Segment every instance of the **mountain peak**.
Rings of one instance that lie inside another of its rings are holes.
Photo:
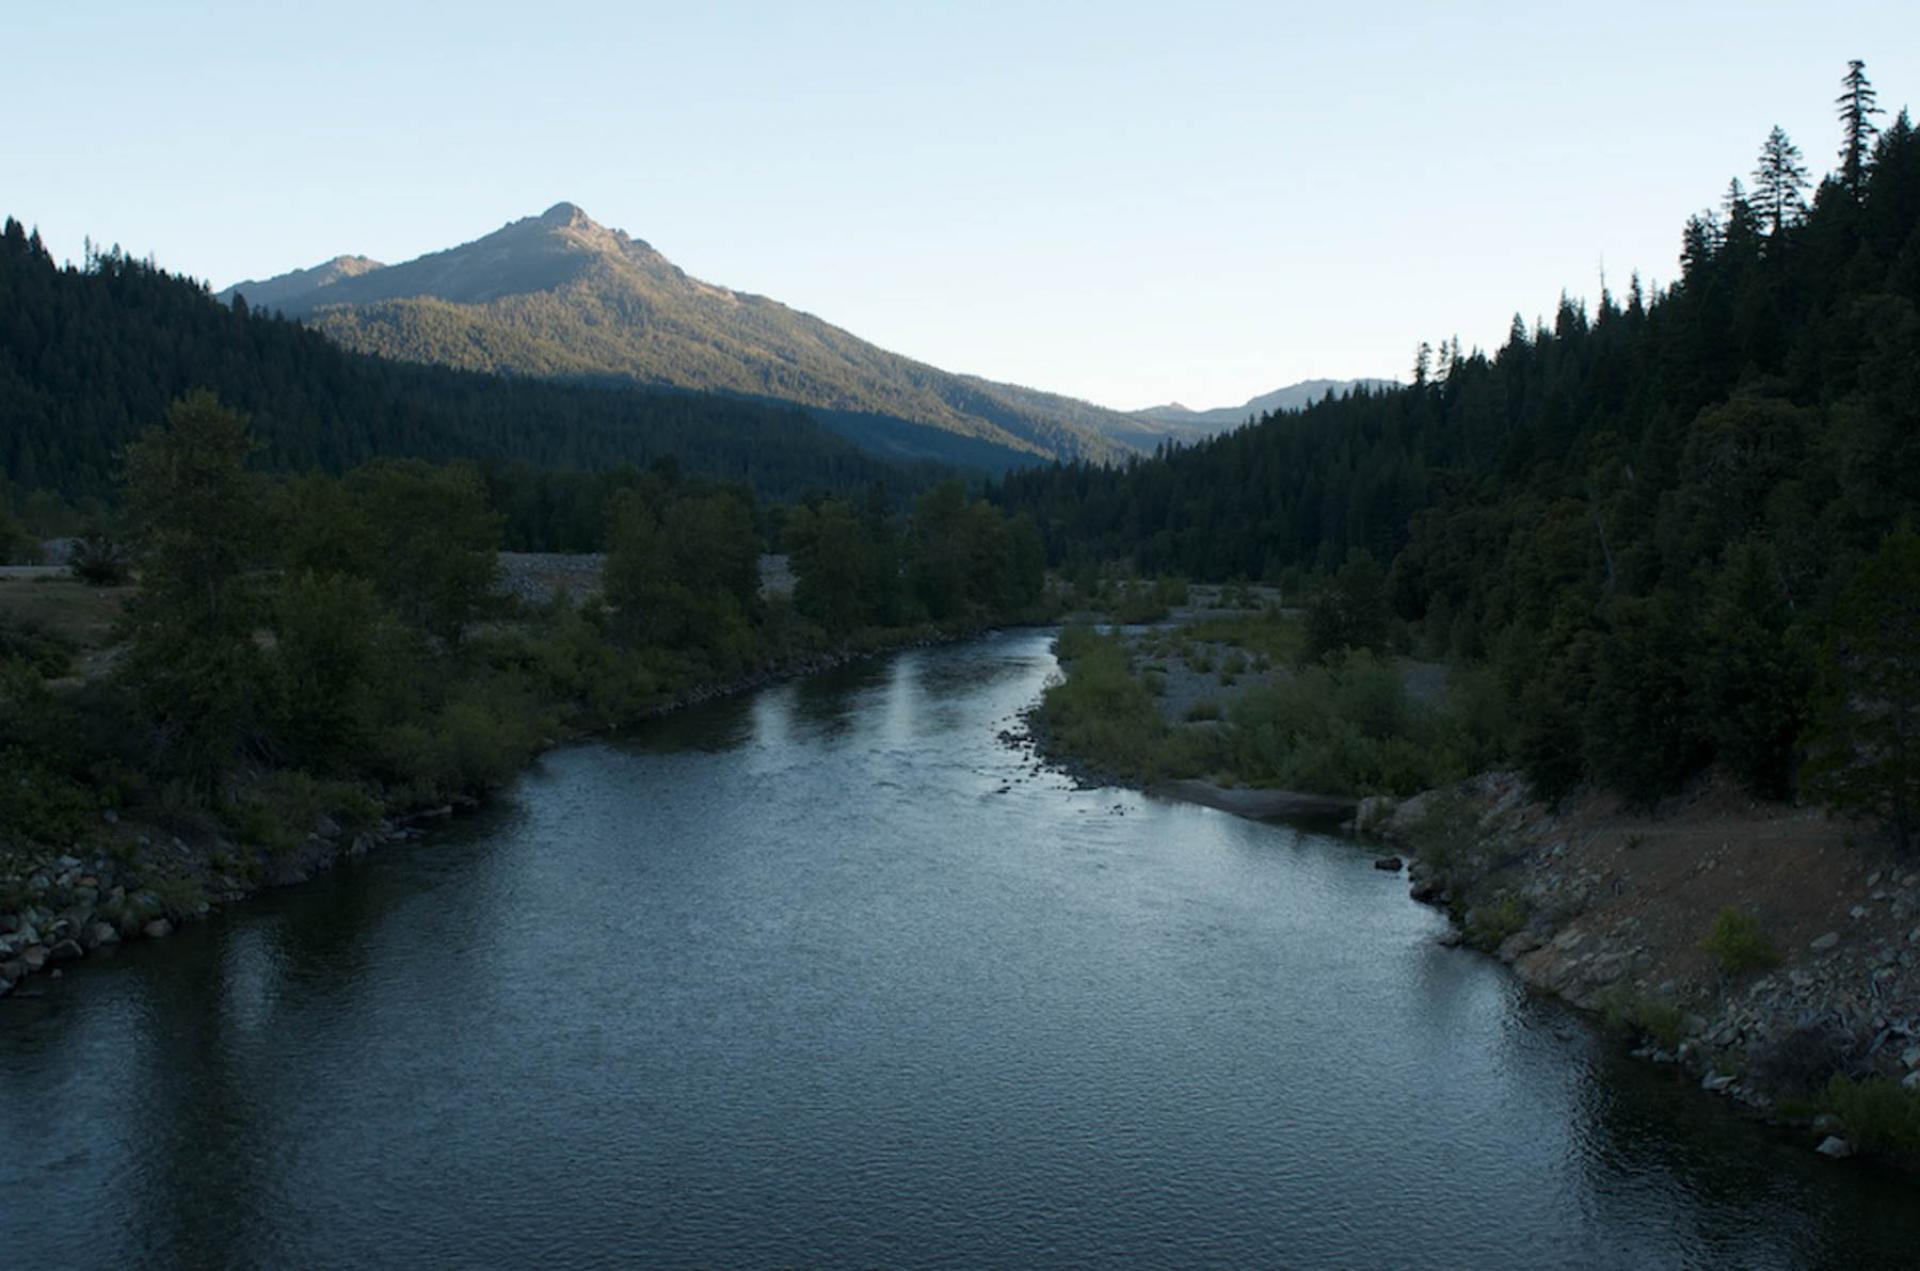
[[[595,222],[577,205],[563,200],[549,208],[538,218],[543,224],[559,228],[592,226]]]

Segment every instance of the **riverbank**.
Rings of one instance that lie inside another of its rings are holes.
[[[424,837],[430,826],[482,806],[488,791],[457,795],[428,807],[382,806],[359,790],[362,798],[350,816],[336,808],[311,816],[311,830],[298,840],[271,846],[231,833],[210,816],[183,816],[174,824],[128,818],[107,809],[84,847],[13,854],[8,872],[0,878],[0,997],[41,992],[36,980],[60,978],[68,965],[136,941],[160,939],[269,889],[298,885],[385,845]],[[918,627],[829,650],[776,661],[747,675],[694,685],[631,715],[619,727],[876,657],[976,638],[993,626]],[[548,740],[535,754],[611,732],[616,728],[574,727]]]
[[[1454,914],[1460,939],[1494,955],[1527,982],[1634,1032],[1641,1057],[1688,1071],[1707,1089],[1753,1112],[1806,1128],[1811,1146],[1839,1158],[1864,1150],[1914,1165],[1920,1114],[1920,861],[1902,858],[1866,828],[1809,808],[1755,801],[1722,776],[1708,777],[1651,810],[1637,810],[1600,791],[1582,790],[1555,808],[1533,801],[1518,774],[1499,772],[1396,804],[1374,800],[1360,810],[1360,828],[1410,852],[1412,895]]]
[[[1493,772],[1405,798],[1345,799],[1111,762],[1139,751],[1082,745],[1043,704],[1025,717],[1032,753],[1086,783],[1123,785],[1259,820],[1351,814],[1352,827],[1411,858],[1411,894],[1448,911],[1456,923],[1447,940],[1497,956],[1525,981],[1632,1033],[1639,1058],[1676,1066],[1747,1112],[1800,1126],[1828,1156],[1871,1154],[1903,1164],[1920,1163],[1920,861],[1903,860],[1867,826],[1835,821],[1817,809],[1757,802],[1724,776],[1709,777],[1652,809],[1638,810],[1589,787],[1554,808],[1535,802],[1517,773]],[[1090,641],[1096,719],[1152,723],[1155,694],[1139,685],[1193,643],[1191,626]],[[1188,726],[1214,736],[1224,725],[1208,713]],[[1243,710],[1229,716],[1242,731],[1259,726]],[[1261,667],[1271,683],[1290,672]],[[1149,757],[1178,753],[1162,742]]]

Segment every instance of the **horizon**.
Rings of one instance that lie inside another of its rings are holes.
[[[1143,5],[1109,11],[1090,24],[1066,8],[910,15],[858,4],[800,17],[749,4],[697,15],[581,5],[498,48],[505,6],[478,6],[459,30],[363,5],[321,21],[216,4],[190,20],[112,4],[15,19],[36,56],[0,90],[0,103],[40,125],[0,142],[18,219],[38,229],[57,258],[78,259],[86,237],[221,287],[359,254],[391,264],[457,245],[564,199],[653,246],[694,277],[810,313],[884,348],[948,370],[1058,392],[1126,412],[1172,402],[1218,410],[1306,379],[1406,379],[1420,342],[1498,348],[1516,311],[1530,324],[1567,296],[1590,303],[1637,273],[1650,289],[1673,279],[1683,222],[1748,173],[1770,126],[1786,127],[1816,178],[1831,170],[1838,131],[1831,105],[1848,58],[1864,55],[1891,119],[1920,85],[1920,57],[1880,37],[1902,11],[1887,3],[1797,24],[1788,5],[1669,12],[1646,3],[1621,8],[1597,31],[1583,15],[1538,14],[1522,34],[1404,6],[1366,15],[1276,12],[1246,4],[1202,5],[1171,30]],[[290,143],[274,112],[235,103],[324,99],[328,109]],[[340,55],[314,57],[344,30],[383,34]],[[222,66],[223,74],[181,80],[175,66]],[[1619,66],[1641,68],[1623,91]]]

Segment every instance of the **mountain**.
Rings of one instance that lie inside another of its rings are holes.
[[[345,350],[316,331],[266,313],[216,303],[197,282],[114,252],[94,257],[84,269],[57,266],[42,242],[10,217],[0,233],[0,501],[41,491],[75,502],[114,498],[120,453],[144,426],[161,422],[171,401],[202,387],[250,416],[262,467],[279,471],[340,471],[378,457],[473,460],[487,469],[541,469],[542,491],[566,476],[664,464],[691,477],[750,484],[763,496],[784,500],[817,490],[862,495],[877,481],[906,493],[925,487],[946,472],[890,463],[810,419],[795,406],[673,389],[554,382],[390,361]],[[588,548],[598,541],[599,522],[593,517],[563,545]],[[534,477],[523,477],[515,489],[535,489]]]
[[[249,303],[264,308],[284,308],[289,301],[344,278],[352,278],[384,267],[382,263],[362,256],[341,255],[315,267],[295,271],[267,280],[249,280],[233,285],[222,297],[230,301],[231,293],[243,292]]]
[[[1374,379],[1346,380],[1311,379],[1286,386],[1255,397],[1236,407],[1224,407],[1195,411],[1175,402],[1133,412],[1134,417],[1190,435],[1209,435],[1275,412],[1298,410],[1320,401],[1330,391],[1337,397],[1363,386],[1375,390],[1393,386],[1393,381]]]
[[[994,467],[1053,459],[1113,460],[1140,446],[1142,421],[1089,404],[949,372],[881,349],[829,323],[775,301],[693,279],[646,242],[598,224],[576,205],[561,202],[539,216],[517,220],[473,242],[385,267],[356,257],[220,292],[306,321],[346,347],[395,359],[541,377],[608,378],[803,404],[824,424],[876,450],[903,457],[932,457]]]

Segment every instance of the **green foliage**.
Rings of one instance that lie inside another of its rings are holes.
[[[94,521],[73,545],[68,562],[70,573],[82,582],[94,587],[110,587],[124,585],[132,574],[126,546],[103,521]]]
[[[38,545],[24,527],[15,517],[3,498],[0,498],[0,565],[31,563],[27,558],[31,555],[37,555]]]
[[[1714,956],[1722,972],[1728,975],[1737,975],[1750,970],[1765,970],[1778,965],[1781,957],[1755,914],[1733,907],[1725,907],[1718,912],[1710,932],[1701,942],[1701,949]]]
[[[1798,636],[1787,595],[1780,582],[1782,565],[1769,544],[1749,539],[1735,545],[1712,585],[1696,679],[1699,689],[1699,713],[1716,757],[1753,792],[1767,799],[1790,797],[1812,680],[1812,659]]]
[[[1592,688],[1580,723],[1586,767],[1599,781],[1639,804],[1650,804],[1673,791],[1706,760],[1708,753],[1689,689],[1693,645],[1690,626],[1679,618],[1665,595],[1650,600],[1616,600],[1608,628],[1596,636]]]
[[[1086,758],[1123,776],[1142,778],[1191,774],[1169,772],[1171,756],[1165,746],[1168,729],[1147,687],[1131,668],[1123,637],[1100,634],[1085,626],[1064,627],[1056,643],[1056,655],[1069,665],[1065,679],[1049,685],[1043,693],[1038,718],[1054,742],[1067,753]]]
[[[1368,552],[1355,548],[1337,575],[1313,594],[1307,607],[1304,656],[1317,662],[1337,653],[1355,650],[1383,651],[1387,646],[1391,616],[1386,603],[1385,580],[1379,565]]]
[[[1203,699],[1193,703],[1185,713],[1185,719],[1189,722],[1215,721],[1222,718],[1222,710],[1218,703],[1209,699]]]
[[[38,677],[57,678],[66,674],[71,666],[73,650],[70,642],[41,629],[34,623],[9,621],[0,617],[0,667],[16,662]]]
[[[1906,1160],[1920,1159],[1920,1091],[1909,1090],[1882,1076],[1857,1081],[1838,1075],[1830,1081],[1824,1093],[1824,1106],[1843,1121],[1847,1138],[1862,1154]]]
[[[758,614],[758,559],[760,543],[748,502],[729,491],[668,498],[662,503],[650,502],[634,491],[617,496],[610,517],[608,560],[605,567],[605,594],[611,609],[614,635],[629,649],[652,644],[696,659],[719,675],[733,674],[752,666],[761,654],[752,619]]]
[[[126,451],[128,509],[136,528],[142,587],[128,610],[132,637],[120,672],[160,725],[170,761],[185,776],[209,789],[237,746],[260,681],[260,656],[252,638],[258,611],[249,573],[263,540],[256,479],[245,468],[253,447],[245,421],[203,391],[174,403],[164,429],[150,428]]]
[[[590,550],[599,538],[604,498],[623,465],[637,469],[669,454],[690,474],[751,483],[766,497],[794,497],[811,490],[859,493],[876,481],[923,486],[934,473],[872,457],[791,405],[625,384],[565,384],[384,360],[346,351],[310,327],[215,302],[196,281],[113,252],[96,257],[84,269],[58,266],[38,239],[9,218],[0,239],[0,417],[0,472],[29,495],[18,507],[45,534],[67,534],[55,490],[73,505],[111,496],[119,451],[171,402],[202,386],[252,417],[265,467],[275,471],[340,473],[380,456],[410,456],[437,463],[461,458],[500,467],[500,483],[525,495],[507,504],[516,545],[528,550]],[[957,449],[955,460],[1007,463],[1008,450],[978,445],[982,455]]]
[[[1510,891],[1502,891],[1490,900],[1474,906],[1467,912],[1466,933],[1469,944],[1483,950],[1495,950],[1508,938],[1525,928],[1528,918],[1526,907],[1521,897]]]
[[[1876,554],[1858,569],[1839,600],[1827,652],[1808,775],[1810,787],[1833,809],[1845,815],[1870,817],[1885,822],[1902,852],[1913,846],[1920,823],[1920,534],[1904,530],[1889,536]]]
[[[1643,803],[1660,797],[1705,763],[1721,763],[1760,795],[1794,793],[1810,673],[1825,664],[1813,733],[1821,791],[1837,807],[1902,825],[1889,758],[1893,710],[1883,688],[1850,692],[1840,680],[1893,671],[1897,658],[1857,656],[1828,629],[1872,626],[1855,601],[1835,605],[1852,569],[1904,521],[1920,514],[1920,253],[1920,134],[1901,119],[1858,166],[1858,191],[1825,191],[1805,218],[1791,214],[1791,149],[1774,146],[1779,217],[1736,203],[1686,226],[1683,277],[1664,291],[1603,295],[1597,308],[1567,301],[1542,324],[1517,320],[1503,348],[1454,356],[1419,385],[1359,389],[1121,469],[1078,464],[1008,474],[999,498],[1046,529],[1050,559],[1122,562],[1136,572],[1224,580],[1321,578],[1360,552],[1386,564],[1385,601],[1432,655],[1494,664],[1514,719],[1511,744],[1541,794],[1553,797],[1595,779]],[[1326,583],[1309,600],[1309,660],[1343,647],[1381,647],[1395,635],[1372,602],[1370,578]],[[1911,578],[1881,596],[1920,595]]]
[[[269,727],[294,763],[322,770],[348,769],[366,752],[386,708],[411,695],[408,680],[420,661],[397,622],[383,609],[371,580],[342,574],[306,571],[282,576],[272,603],[276,641],[268,700]]]
[[[1335,795],[1406,794],[1459,780],[1487,761],[1449,715],[1407,701],[1398,671],[1363,652],[1332,666],[1308,666],[1287,679],[1250,688],[1229,712],[1232,725],[1224,741],[1227,767],[1250,783]]]
[[[100,803],[94,792],[49,766],[38,755],[18,746],[0,747],[0,831],[22,839],[65,848],[85,835],[97,819]]]
[[[1628,1032],[1668,1050],[1676,1049],[1686,1036],[1686,1016],[1676,1005],[1659,997],[1638,992],[1625,985],[1616,984],[1602,993],[1599,1000],[1603,1020],[1610,1028]]]

